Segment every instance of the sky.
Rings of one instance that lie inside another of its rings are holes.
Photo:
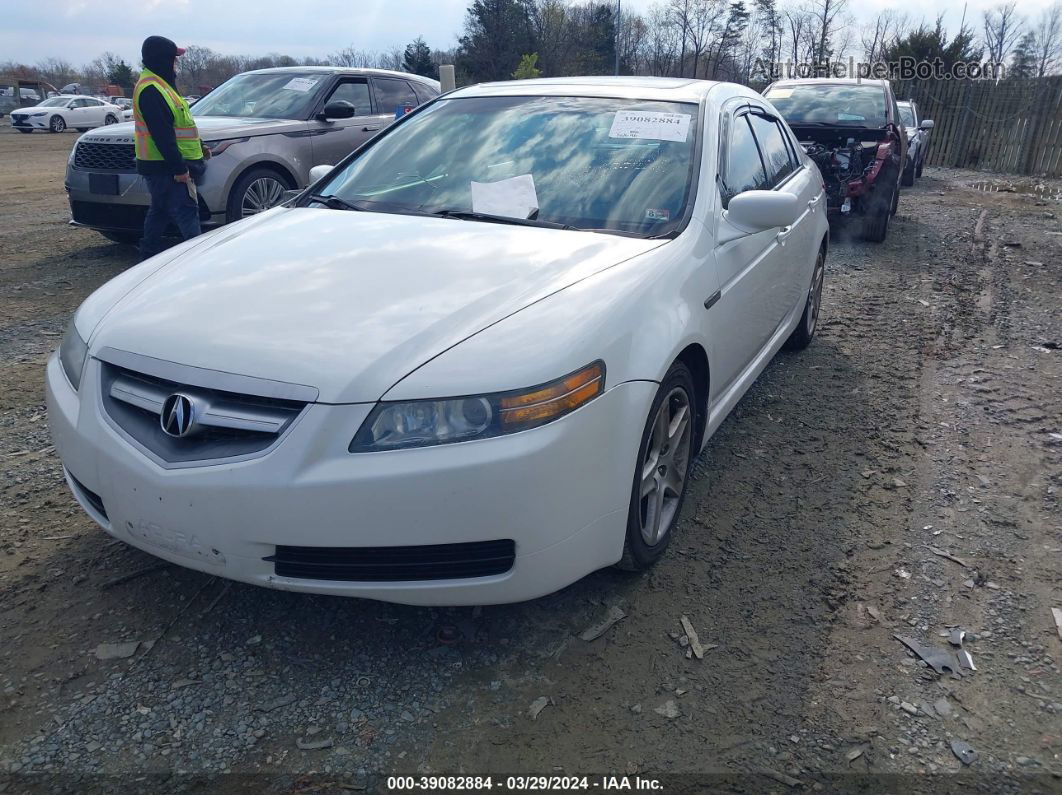
[[[194,43],[227,54],[261,55],[274,52],[296,56],[323,56],[351,45],[356,50],[378,51],[404,45],[421,34],[432,48],[448,49],[456,44],[470,0],[245,0],[0,0],[3,21],[0,27],[0,61],[13,60],[31,64],[48,57],[59,57],[79,66],[108,50],[137,65],[141,40],[148,35],[165,35],[183,46]],[[895,0],[889,4],[853,2],[849,3],[858,21],[864,21],[884,7],[893,7],[915,19],[931,22],[941,12],[951,31],[958,29],[964,6],[959,0]],[[995,5],[999,0],[969,0],[966,18],[979,26],[981,10]],[[1023,0],[1019,9],[1027,16],[1035,15],[1053,0]],[[644,12],[654,0],[623,0],[623,7]]]

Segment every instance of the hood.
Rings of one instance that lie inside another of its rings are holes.
[[[199,116],[194,119],[203,141],[216,141],[225,138],[250,137],[260,135],[266,135],[304,129],[307,122],[292,120],[252,118],[217,116]],[[109,137],[115,137],[132,140],[134,133],[134,126],[132,122],[114,124],[85,133],[79,140],[107,142]]]
[[[111,347],[186,365],[317,387],[323,403],[373,402],[415,368],[475,333],[542,298],[606,268],[666,243],[604,234],[364,212],[297,208],[275,210],[226,229],[201,245],[193,245],[159,268],[152,260],[139,267],[152,271],[116,302],[111,310],[89,306],[87,314],[106,315],[90,338],[91,350]]]

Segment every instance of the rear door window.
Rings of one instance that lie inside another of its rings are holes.
[[[418,99],[421,104],[426,103],[438,95],[437,92],[432,91],[429,87],[415,81],[411,81],[410,84]]]
[[[416,107],[419,103],[418,99],[408,83],[404,80],[393,78],[373,78],[373,83],[378,112],[382,114],[396,113],[400,116],[405,107]]]

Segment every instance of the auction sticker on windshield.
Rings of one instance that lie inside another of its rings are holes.
[[[291,90],[299,92],[304,92],[308,91],[316,85],[318,79],[312,78],[297,77],[292,79],[282,87],[282,89]]]
[[[639,111],[618,111],[609,132],[609,138],[636,139],[646,139],[666,141],[683,142],[687,140],[691,118],[691,114]]]

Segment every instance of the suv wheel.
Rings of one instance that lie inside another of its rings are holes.
[[[249,169],[237,180],[230,194],[227,207],[227,222],[233,222],[260,213],[281,203],[284,199],[284,193],[292,188],[287,178],[272,169],[260,167]]]

